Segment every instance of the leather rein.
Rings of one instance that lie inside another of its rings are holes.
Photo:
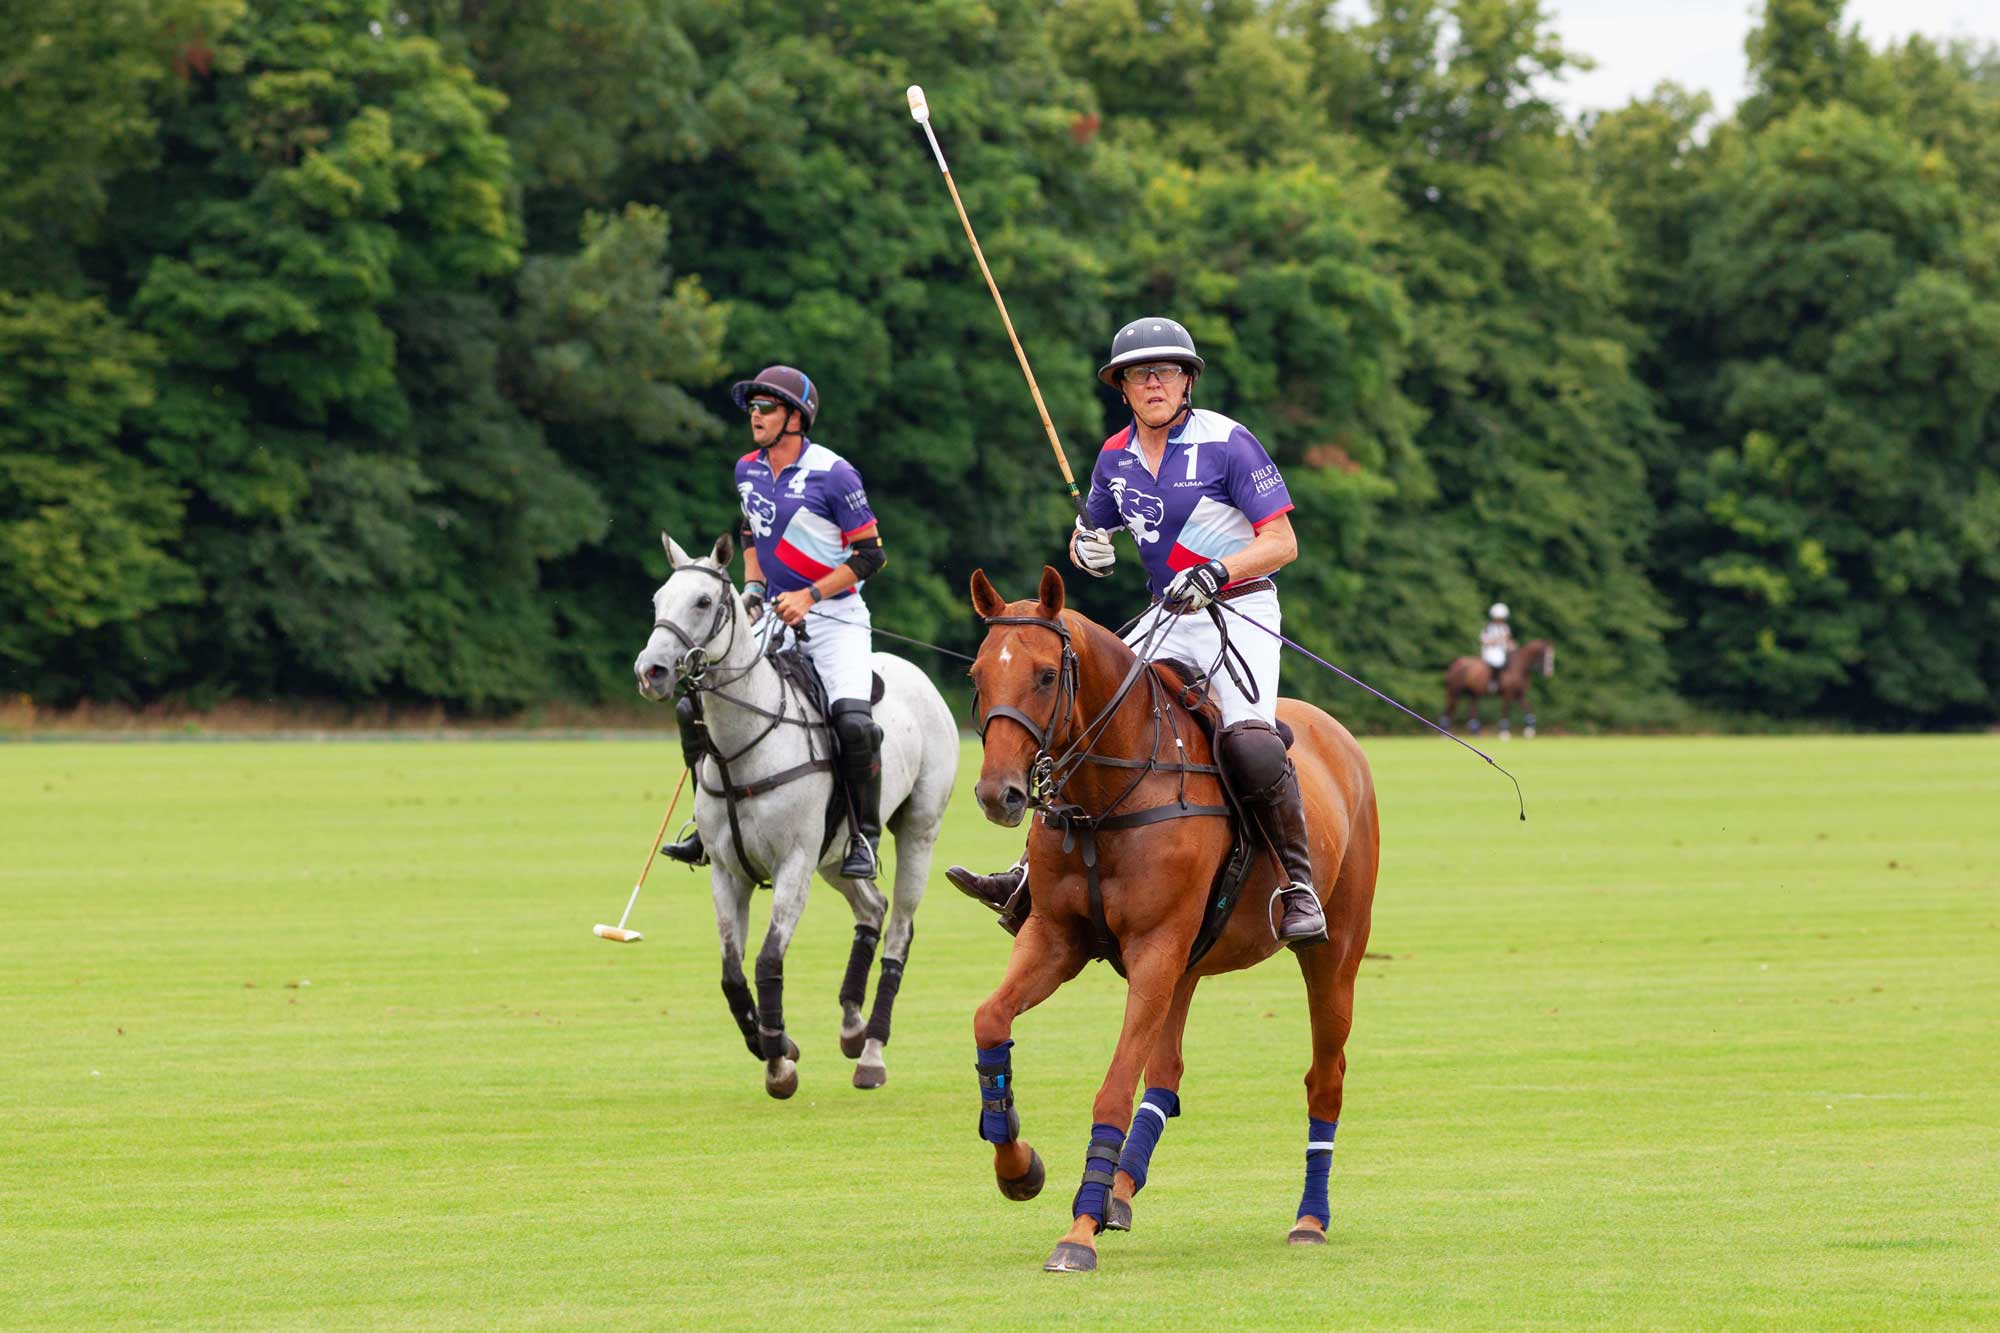
[[[675,665],[683,689],[693,698],[696,718],[703,717],[702,696],[711,694],[736,707],[767,719],[766,726],[734,753],[726,756],[710,744],[709,755],[716,763],[720,786],[711,788],[704,780],[697,764],[695,781],[702,791],[725,801],[737,864],[752,885],[769,883],[769,876],[754,868],[746,851],[738,814],[738,803],[769,792],[815,772],[832,772],[832,756],[820,757],[811,737],[829,728],[825,719],[815,719],[803,701],[791,712],[795,686],[781,670],[779,704],[775,712],[731,694],[722,688],[742,680],[769,656],[762,653],[740,669],[722,678],[711,678],[711,661],[727,661],[734,649],[739,621],[731,612],[738,604],[733,583],[725,572],[700,564],[689,564],[677,571],[696,570],[717,580],[724,588],[706,632],[697,640],[671,621],[655,617],[654,628],[669,632],[686,647]],[[781,724],[806,727],[810,756],[806,762],[740,785],[734,782],[729,767],[763,743]],[[719,654],[711,656],[707,646],[721,631],[727,619],[730,639]]]
[[[982,617],[984,625],[1020,625],[1044,628],[1058,635],[1062,649],[1056,695],[1048,719],[1040,722],[1011,705],[997,705],[982,712],[975,693],[973,721],[983,744],[993,719],[1006,719],[1023,727],[1038,745],[1030,772],[1029,806],[1040,812],[1045,824],[1064,831],[1063,853],[1080,850],[1086,873],[1092,950],[1124,973],[1117,942],[1106,921],[1098,869],[1096,835],[1178,818],[1202,816],[1232,817],[1230,806],[1190,804],[1186,791],[1188,774],[1211,774],[1227,789],[1227,780],[1219,765],[1189,763],[1178,727],[1172,728],[1177,761],[1160,758],[1163,734],[1169,727],[1171,703],[1154,664],[1138,654],[1110,699],[1059,754],[1051,752],[1059,725],[1076,710],[1081,671],[1069,626],[1060,619],[1028,615]],[[1141,677],[1147,680],[1153,732],[1145,759],[1097,753],[1089,748],[1102,735]],[[1130,783],[1102,810],[1093,814],[1063,797],[1063,786],[1085,765],[1136,770]],[[1174,801],[1121,813],[1120,809],[1151,773],[1177,773],[1178,791]],[[1192,710],[1185,694],[1196,686],[1185,686],[1180,706]]]

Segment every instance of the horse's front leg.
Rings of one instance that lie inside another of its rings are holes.
[[[1151,1157],[1169,1120],[1180,1115],[1178,1088],[1184,1069],[1182,1046],[1185,1027],[1198,977],[1185,973],[1176,985],[1167,1019],[1145,1063],[1146,1089],[1134,1114],[1130,1130],[1120,1155],[1105,1222],[1106,1231],[1130,1231],[1133,1199],[1146,1183]]]
[[[796,850],[781,863],[773,879],[773,903],[766,935],[757,957],[756,971],[759,1053],[766,1062],[765,1089],[774,1098],[787,1099],[796,1092],[798,1047],[785,1033],[783,1014],[783,969],[785,954],[805,907],[812,869],[810,854]]]
[[[1107,1075],[1094,1102],[1092,1131],[1082,1181],[1073,1201],[1073,1225],[1044,1265],[1051,1272],[1090,1271],[1097,1267],[1096,1234],[1103,1229],[1112,1186],[1133,1114],[1133,1099],[1142,1067],[1158,1042],[1167,1021],[1177,983],[1185,969],[1189,939],[1182,932],[1162,930],[1127,947],[1128,997],[1124,1021]]]
[[[1080,970],[1086,959],[1070,932],[1053,929],[1045,917],[1032,913],[1016,937],[1001,984],[975,1012],[976,1067],[981,1088],[980,1136],[993,1145],[995,1178],[1004,1197],[1019,1201],[1035,1198],[1045,1181],[1045,1167],[1030,1145],[1020,1139],[1011,1063],[1011,1024],[1017,1016],[1045,999]]]
[[[721,986],[731,1013],[742,1034],[750,1054],[761,1059],[761,1047],[758,1032],[758,1008],[743,970],[751,887],[717,861],[712,870],[711,885],[721,951],[722,974]]]

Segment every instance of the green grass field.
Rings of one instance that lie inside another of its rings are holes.
[[[589,933],[617,916],[679,765],[670,742],[0,745],[0,1325],[239,1327],[1007,1326],[1044,1320],[1126,1325],[1892,1327],[2000,1322],[2000,739],[1543,740],[1507,749],[1527,789],[1531,823],[1517,824],[1506,782],[1442,740],[1371,743],[1386,825],[1373,945],[1361,982],[1333,1186],[1333,1245],[1285,1247],[1302,1174],[1306,1022],[1291,960],[1205,984],[1190,1025],[1184,1114],[1165,1135],[1131,1235],[1105,1237],[1095,1277],[1047,1277],[1038,1267],[1063,1227],[1123,997],[1100,965],[1017,1025],[1015,1061],[1025,1132],[1050,1162],[1050,1187],[1029,1205],[1002,1201],[976,1133],[970,1013],[998,978],[1009,941],[934,872],[889,1048],[890,1086],[861,1094],[836,1048],[836,991],[851,929],[844,902],[821,886],[788,963],[787,1019],[804,1052],[798,1098],[772,1102],[722,1005],[706,879],[663,863],[634,914],[647,942],[621,948]],[[964,777],[941,857],[1000,864],[1017,837],[978,819]]]

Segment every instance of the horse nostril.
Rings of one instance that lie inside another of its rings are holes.
[[[1026,794],[1022,787],[1011,785],[1006,790],[1003,797],[1006,807],[1011,811],[1018,811],[1026,805]]]

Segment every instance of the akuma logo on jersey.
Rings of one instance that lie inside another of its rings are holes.
[[[745,481],[738,485],[742,509],[755,537],[764,538],[772,534],[777,513],[775,502],[755,492],[753,483]]]
[[[1130,486],[1121,478],[1114,477],[1109,480],[1111,495],[1136,542],[1143,545],[1159,541],[1161,535],[1157,529],[1165,518],[1165,505],[1161,499]]]

